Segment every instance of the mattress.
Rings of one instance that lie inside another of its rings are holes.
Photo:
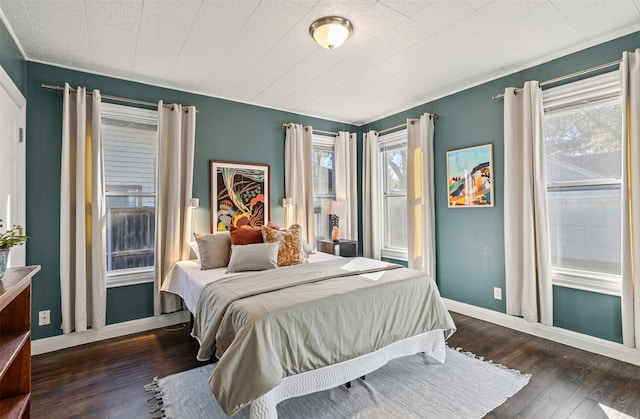
[[[183,300],[186,307],[192,314],[196,313],[197,304],[201,294],[205,286],[220,279],[236,275],[241,275],[246,273],[226,273],[226,267],[204,270],[200,269],[200,263],[196,260],[190,260],[177,262],[173,267],[161,288],[162,291],[169,292],[180,296]],[[309,255],[309,263],[314,263],[341,257],[321,252],[317,252]]]

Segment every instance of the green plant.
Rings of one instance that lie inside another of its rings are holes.
[[[7,249],[24,244],[27,240],[27,236],[23,235],[23,227],[15,225],[10,229],[8,229],[3,233],[0,232],[0,249]],[[4,225],[2,219],[0,219],[0,230]]]

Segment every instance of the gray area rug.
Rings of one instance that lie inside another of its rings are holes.
[[[530,376],[466,353],[447,348],[447,357],[444,366],[422,354],[395,359],[367,376],[365,380],[355,380],[349,390],[344,385],[329,390],[283,401],[277,406],[279,418],[480,418],[506,401],[529,382]],[[215,365],[212,364],[159,379],[146,386],[148,392],[156,394],[150,401],[153,417],[180,418],[228,418],[218,405],[208,386],[208,379]],[[249,408],[245,408],[233,418],[249,418]]]

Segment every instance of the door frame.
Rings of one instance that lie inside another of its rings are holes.
[[[20,164],[23,176],[20,180],[19,210],[16,218],[18,222],[25,230],[25,235],[27,230],[26,221],[26,103],[26,99],[8,74],[0,64],[0,86],[8,95],[20,111],[20,120],[19,125],[22,130],[22,140],[23,144],[22,153],[20,153]],[[26,262],[26,253],[24,245],[13,250],[11,257],[14,266],[24,266]]]

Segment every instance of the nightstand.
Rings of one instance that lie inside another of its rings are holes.
[[[345,257],[353,257],[357,256],[357,248],[358,242],[351,240],[340,240],[336,241],[328,240],[317,240],[317,250],[321,252],[332,254]]]

